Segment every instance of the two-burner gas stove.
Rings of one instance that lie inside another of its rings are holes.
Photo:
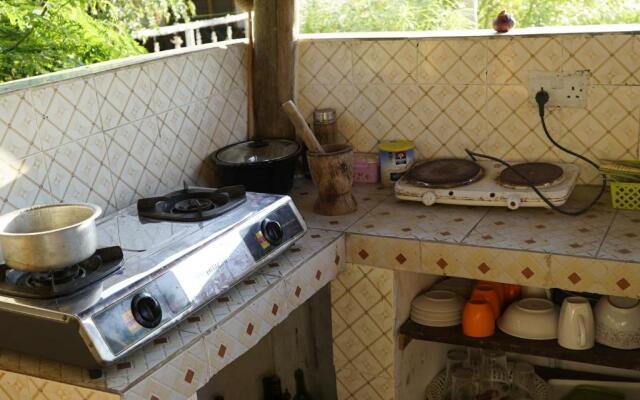
[[[166,196],[139,200],[138,204],[129,207],[98,222],[99,249],[90,259],[60,271],[36,274],[17,271],[0,264],[0,347],[89,368],[112,364],[164,332],[281,253],[306,233],[306,226],[300,214],[288,196],[248,193],[241,187],[224,188],[219,190],[187,187]]]

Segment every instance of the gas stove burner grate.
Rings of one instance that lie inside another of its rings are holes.
[[[564,173],[563,168],[555,164],[542,162],[528,162],[514,165],[510,168],[505,168],[500,174],[497,179],[498,183],[505,187],[517,189],[522,188],[529,188],[529,183],[542,188],[550,187],[556,185],[562,180]],[[525,176],[527,180],[523,179],[520,175]]]
[[[217,189],[203,188],[189,188],[185,183],[185,189],[159,197],[139,199],[137,205],[138,215],[142,218],[165,221],[188,222],[194,222],[212,219],[225,213],[237,207],[246,201],[246,193],[243,186],[230,186]]]
[[[480,179],[484,174],[484,169],[478,164],[472,161],[463,159],[440,159],[436,160],[426,161],[415,166],[408,172],[408,177],[417,185],[436,188],[451,188],[466,185],[474,182]]]
[[[216,207],[216,206],[212,200],[204,198],[190,198],[183,200],[179,201],[174,204],[172,211],[176,213],[187,213],[200,212],[210,210]]]
[[[60,297],[75,294],[106,278],[121,268],[124,257],[121,247],[114,246],[99,249],[88,259],[75,265],[57,271],[39,272],[27,272],[12,269],[5,265],[0,265],[0,294],[17,297],[40,299],[46,299]]]
[[[86,274],[86,270],[78,264],[76,265],[55,271],[32,273],[26,278],[25,284],[30,287],[52,287],[68,283],[74,280],[83,278]]]

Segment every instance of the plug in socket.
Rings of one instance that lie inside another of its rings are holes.
[[[530,71],[528,84],[530,101],[535,105],[535,94],[542,88],[548,92],[550,96],[547,106],[582,108],[586,108],[587,94],[587,90],[589,75],[589,71],[561,72],[552,72]]]

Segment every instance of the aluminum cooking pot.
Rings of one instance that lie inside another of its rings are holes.
[[[88,258],[96,251],[97,243],[97,237],[95,220],[100,216],[102,210],[99,206],[91,204],[54,204],[48,205],[36,206],[11,212],[0,217],[0,244],[5,262],[9,267],[19,270],[34,272],[40,272],[56,270],[78,263]]]

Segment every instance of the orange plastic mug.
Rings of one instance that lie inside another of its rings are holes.
[[[488,285],[494,287],[499,297],[500,302],[503,307],[506,303],[506,297],[505,284],[499,282],[487,281],[482,280],[478,282],[476,286],[479,285]]]
[[[504,305],[507,305],[512,303],[515,301],[520,299],[522,286],[515,284],[504,284],[505,297],[505,301]]]
[[[473,290],[471,295],[471,299],[482,299],[486,300],[489,304],[493,312],[494,319],[498,319],[501,313],[502,304],[500,301],[498,293],[494,287],[489,285],[481,284],[476,286]]]
[[[488,337],[494,334],[495,328],[495,322],[492,308],[486,300],[482,299],[473,299],[466,302],[463,312],[462,321],[462,326],[464,335],[477,338]]]

